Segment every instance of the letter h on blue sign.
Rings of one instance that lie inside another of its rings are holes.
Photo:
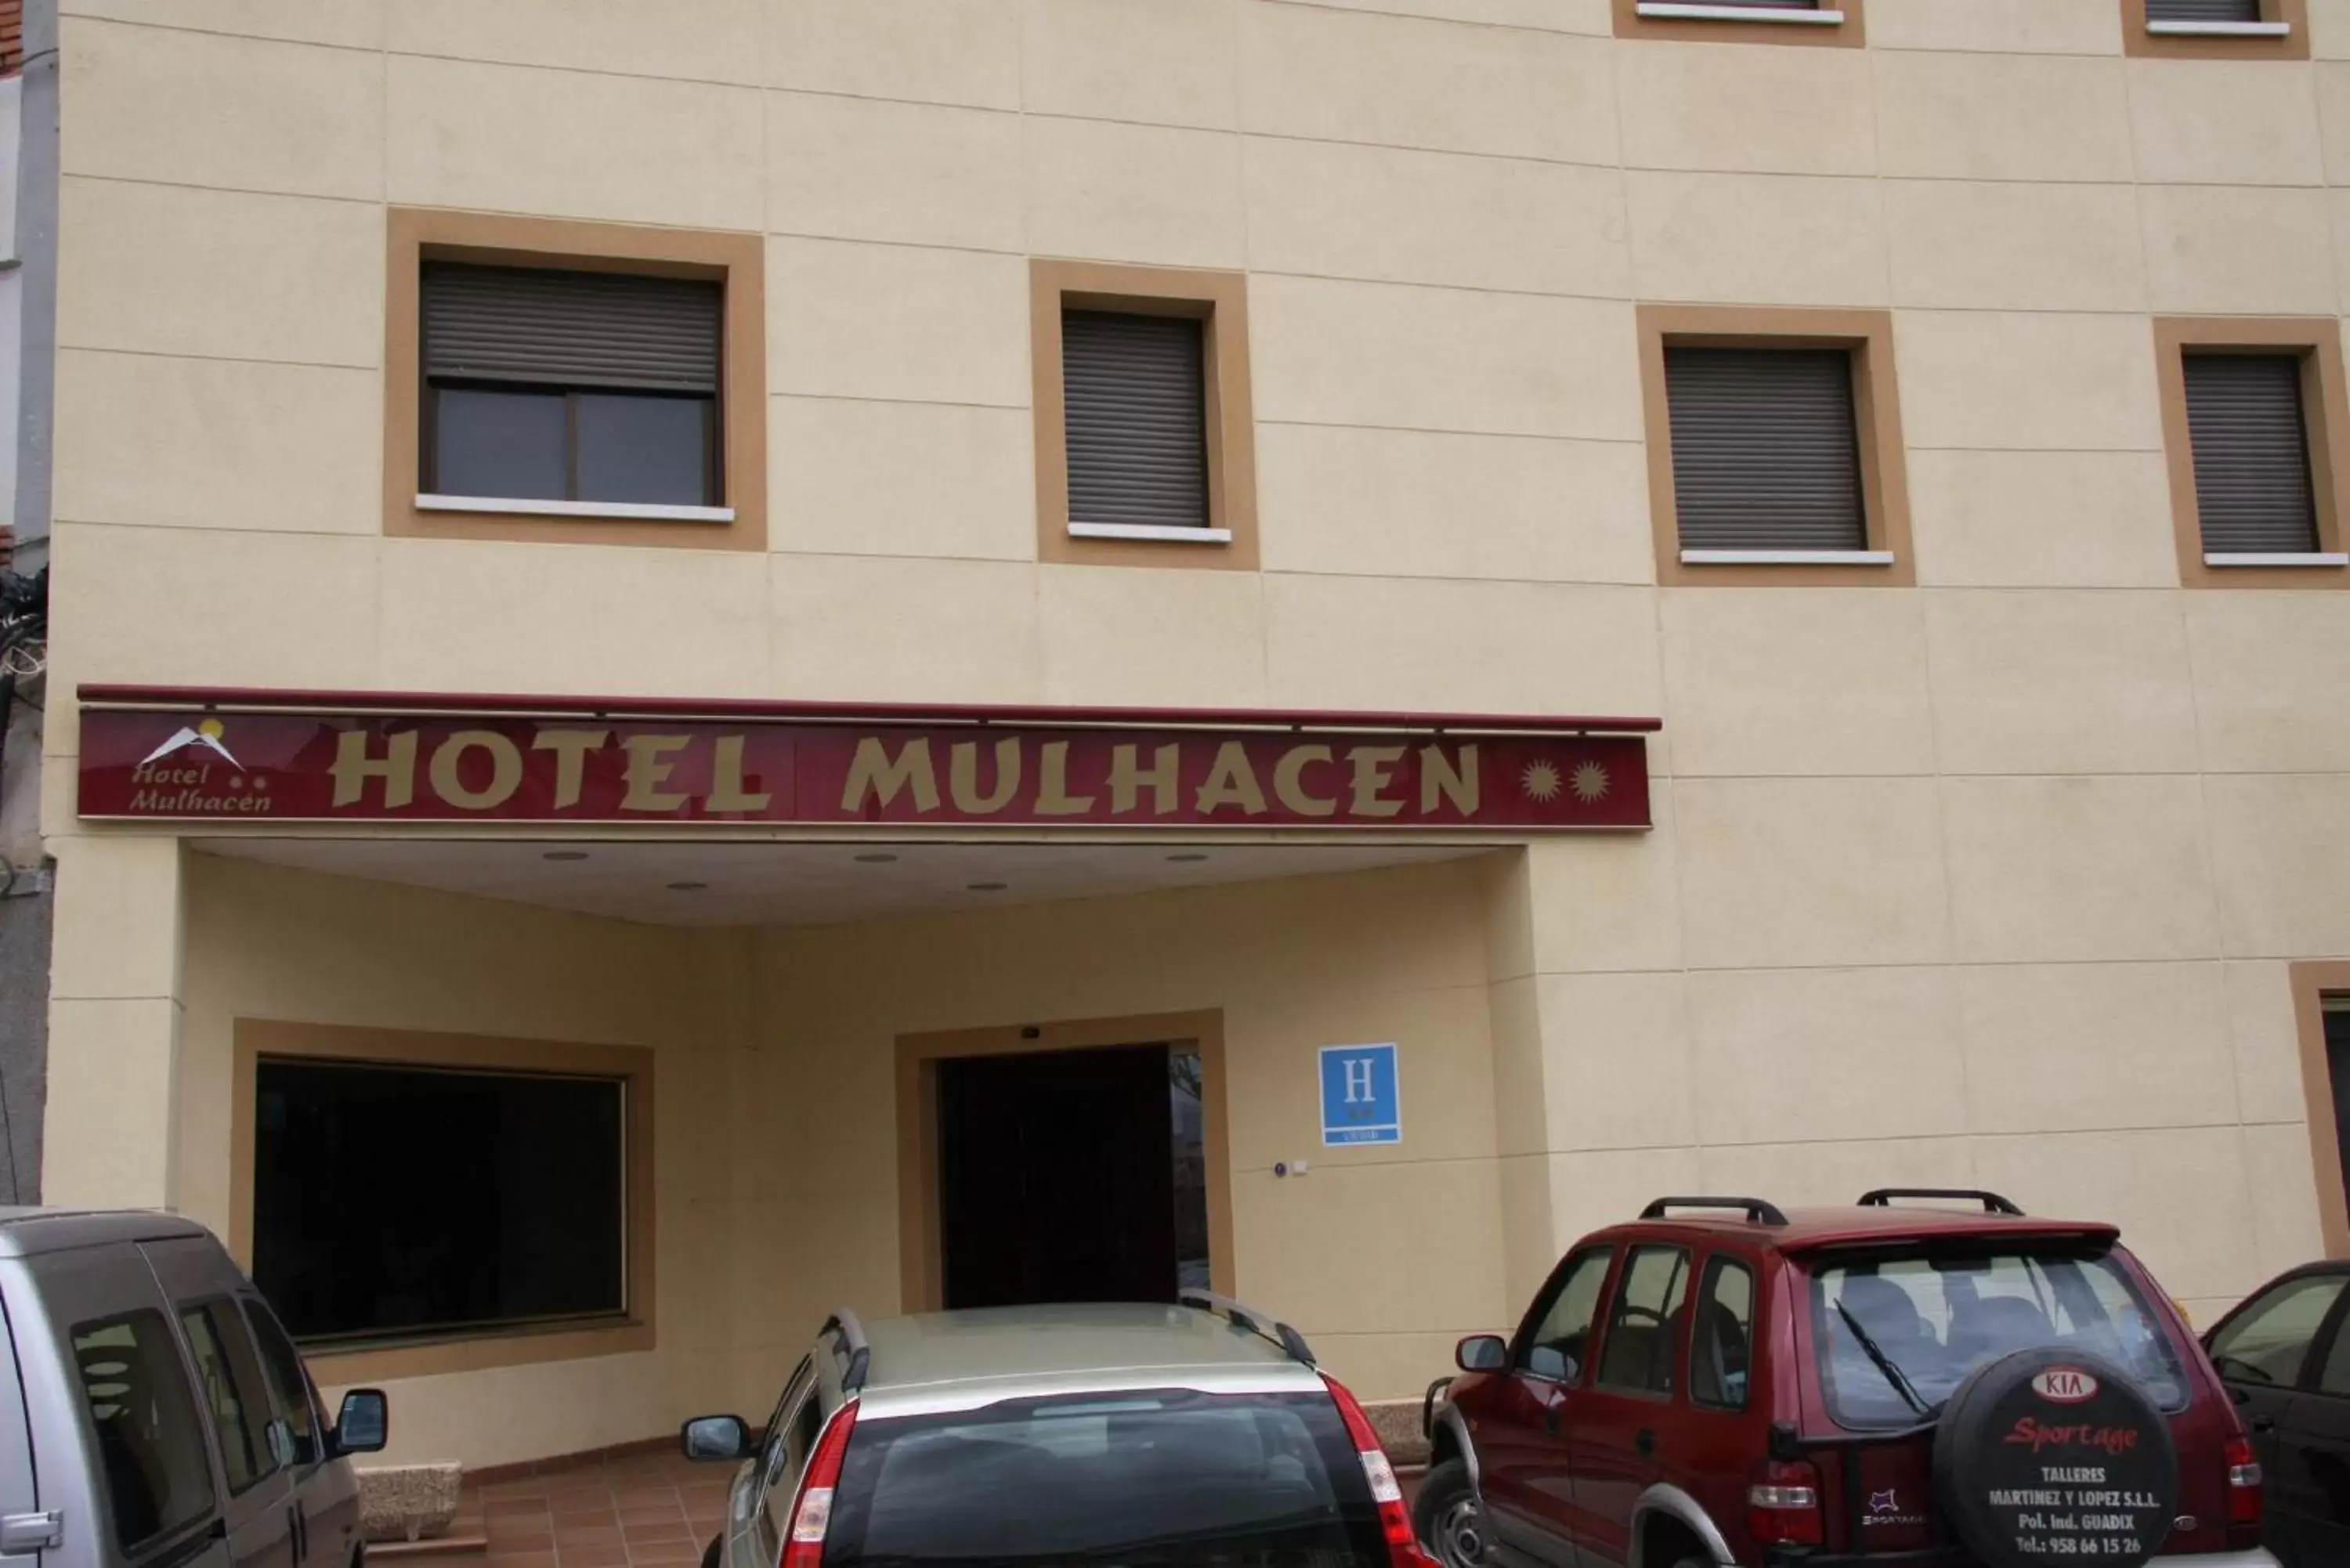
[[[1319,1055],[1324,1145],[1390,1144],[1400,1142],[1399,1087],[1395,1044],[1322,1047]]]

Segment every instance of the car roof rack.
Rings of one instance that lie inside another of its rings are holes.
[[[1881,1188],[1864,1193],[1857,1201],[1860,1207],[1890,1207],[1895,1200],[1914,1199],[1979,1201],[1986,1213],[2012,1217],[2023,1217],[2025,1211],[2003,1195],[1983,1189],[1924,1188]]]
[[[1291,1358],[1311,1368],[1318,1365],[1309,1344],[1296,1328],[1230,1297],[1195,1287],[1180,1290],[1177,1303],[1222,1315],[1236,1326],[1277,1344]]]
[[[1748,1222],[1773,1227],[1785,1227],[1788,1223],[1785,1214],[1774,1205],[1765,1200],[1750,1197],[1717,1196],[1670,1196],[1653,1200],[1641,1212],[1639,1219],[1649,1220],[1666,1219],[1669,1210],[1678,1209],[1728,1210],[1742,1210]]]
[[[836,1336],[835,1352],[842,1363],[841,1382],[844,1395],[859,1391],[868,1381],[870,1363],[870,1348],[858,1316],[849,1309],[840,1308],[828,1318],[820,1333],[820,1336]]]

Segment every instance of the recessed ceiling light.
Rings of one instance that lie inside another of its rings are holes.
[[[669,889],[678,891],[693,891],[705,889],[709,886],[706,882],[694,880],[682,880],[667,883]]]
[[[1000,881],[981,881],[967,884],[967,889],[975,892],[989,892],[1005,890],[1009,885]]]
[[[587,852],[575,850],[556,850],[544,852],[543,858],[548,861],[558,862],[582,861],[589,857]]]
[[[1181,852],[1166,856],[1167,861],[1178,863],[1193,863],[1206,861],[1210,857],[1204,852]]]
[[[874,852],[856,855],[853,858],[858,863],[870,864],[887,864],[895,862],[900,857],[894,853]]]

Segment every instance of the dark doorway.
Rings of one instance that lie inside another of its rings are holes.
[[[1087,1301],[1172,1301],[1180,1285],[1206,1284],[1204,1182],[1201,1179],[1199,1054],[1189,1047],[1159,1044],[952,1058],[937,1063],[941,1240],[943,1303],[950,1308]]]

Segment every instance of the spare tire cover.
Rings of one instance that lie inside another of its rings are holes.
[[[1962,1382],[1943,1408],[1935,1439],[1934,1473],[1938,1498],[1960,1541],[1991,1568],[2041,1568],[2044,1565],[2095,1563],[2106,1568],[2139,1568],[2158,1552],[2171,1529],[2178,1501],[2178,1457],[2166,1417],[2124,1371],[2107,1361],[2054,1345],[2016,1352],[1985,1365]]]

